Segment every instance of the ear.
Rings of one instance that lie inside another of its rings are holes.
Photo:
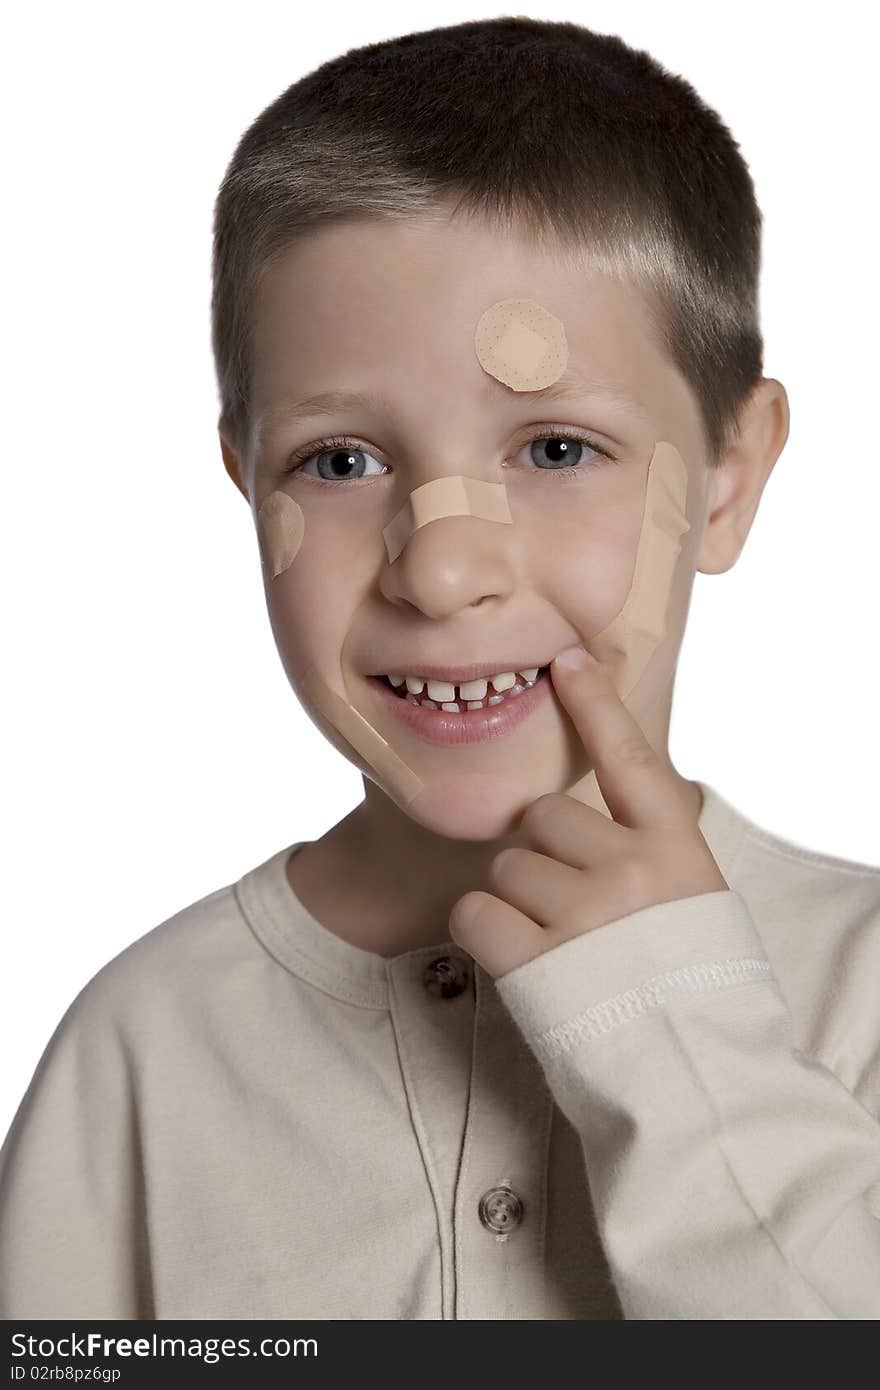
[[[221,451],[226,471],[244,497],[250,504],[250,499],[246,484],[243,480],[244,470],[241,462],[240,453],[233,439],[231,432],[225,419],[222,416],[218,424],[218,432],[220,437]]]
[[[773,378],[762,378],[747,400],[739,416],[735,437],[718,465],[709,471],[709,491],[706,520],[696,568],[701,573],[721,573],[730,569],[739,557],[751,528],[764,487],[788,437],[790,416],[787,394],[781,383]]]

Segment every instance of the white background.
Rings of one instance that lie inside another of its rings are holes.
[[[361,799],[361,777],[315,731],[287,685],[268,626],[250,510],[222,469],[209,335],[211,220],[216,191],[241,132],[290,83],[342,49],[411,31],[506,12],[467,4],[310,5],[306,28],[292,3],[18,6],[6,24],[3,106],[5,400],[2,535],[5,604],[3,912],[0,963],[0,1133],[2,1137],[49,1037],[76,993],[107,960],[182,907],[236,878],[288,842],[318,837]],[[875,50],[861,6],[612,2],[526,5],[521,11],[614,32],[686,77],[729,124],[751,167],[765,218],[762,300],[767,372],[787,385],[793,426],[740,562],[727,576],[698,576],[679,671],[670,749],[681,774],[706,780],[749,817],[806,847],[880,865],[875,799],[880,773],[877,707],[878,483]]]

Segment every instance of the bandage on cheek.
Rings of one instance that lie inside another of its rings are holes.
[[[681,551],[681,538],[690,528],[686,513],[688,479],[686,465],[674,446],[665,442],[657,442],[649,465],[643,514],[632,581],[627,598],[619,614],[606,628],[585,643],[589,651],[610,670],[614,686],[623,701],[630,695],[643,674],[653,653],[666,635],[677,560]],[[587,788],[595,774],[591,772],[565,789],[570,795]]]
[[[512,524],[505,483],[493,483],[461,475],[455,475],[434,479],[413,490],[390,523],[384,528],[383,533],[389,563],[394,563],[415,531],[432,522],[448,517],[470,516],[496,522]]]
[[[685,463],[673,445],[658,441],[649,464],[643,515],[631,586],[623,608],[608,626],[588,641],[588,649],[601,662],[608,666],[621,699],[626,699],[641,677],[651,656],[666,634],[676,566],[681,550],[681,537],[691,529],[686,514],[688,477]]]
[[[304,536],[305,524],[303,512],[295,500],[282,491],[273,491],[264,499],[257,513],[257,531],[261,557],[271,579],[275,579],[290,566],[298,553]]]
[[[313,668],[309,668],[298,684],[303,695],[352,747],[400,797],[403,805],[409,805],[423,789],[423,782],[404,762],[372,725],[345,699],[332,689]]]

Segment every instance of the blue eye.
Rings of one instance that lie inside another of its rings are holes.
[[[585,439],[561,434],[545,435],[534,438],[528,445],[530,459],[541,470],[561,470],[574,468],[583,461],[590,462],[586,457],[588,450],[592,455],[608,457],[605,453]]]
[[[359,448],[345,439],[319,441],[317,446],[308,446],[312,452],[296,454],[287,469],[290,473],[301,472],[328,482],[343,482],[369,476],[378,476],[388,469],[366,451]]]

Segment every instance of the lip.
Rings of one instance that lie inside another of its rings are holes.
[[[465,666],[439,665],[425,663],[406,665],[392,665],[381,672],[369,673],[369,678],[379,678],[385,675],[418,675],[427,679],[446,680],[456,685],[505,672],[521,673],[523,669],[529,670],[550,665],[553,655],[541,660],[529,660],[523,665],[508,661],[502,661],[493,665],[485,662]]]
[[[382,676],[367,676],[367,681],[397,720],[428,743],[451,746],[488,742],[511,733],[551,696],[549,673],[543,673],[533,686],[526,688],[518,696],[504,700],[501,704],[459,714],[423,708],[394,693]],[[460,679],[474,679],[478,677],[465,676]]]

